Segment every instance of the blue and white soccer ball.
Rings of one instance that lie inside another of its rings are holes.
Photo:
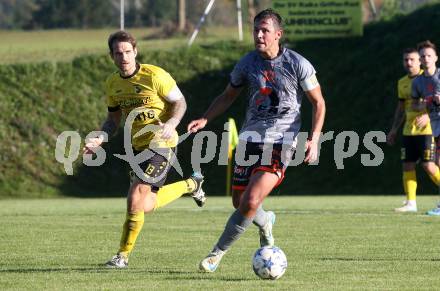
[[[279,248],[275,246],[267,246],[258,249],[255,253],[252,261],[253,269],[256,275],[263,279],[269,279],[274,280],[278,279],[285,273],[287,266],[287,260],[285,255],[283,251]]]

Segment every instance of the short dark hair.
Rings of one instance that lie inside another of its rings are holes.
[[[278,26],[279,30],[283,28],[283,20],[281,16],[274,10],[270,8],[269,8],[260,12],[255,16],[254,20],[254,24],[257,23],[262,20],[265,19],[269,18],[273,20],[274,24]]]
[[[422,49],[430,48],[434,50],[437,55],[437,52],[436,45],[429,40],[428,40],[418,43],[417,48],[418,52],[419,51]]]
[[[136,48],[136,39],[129,33],[125,31],[120,30],[111,34],[108,39],[108,46],[111,54],[113,54],[113,44],[116,42],[129,42],[133,47],[133,49]]]
[[[413,53],[418,53],[418,50],[416,48],[412,47],[407,47],[409,48],[405,48],[402,52],[403,55]]]

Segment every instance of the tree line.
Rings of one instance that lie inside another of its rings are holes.
[[[0,0],[0,29],[23,29],[27,30],[38,29],[73,28],[89,28],[118,27],[120,20],[120,0],[102,0],[98,1],[84,0]],[[125,27],[136,27],[174,25],[182,26],[182,23],[192,26],[197,23],[209,1],[204,0],[124,0]],[[208,18],[209,23],[225,25],[232,25],[236,23],[235,10],[236,0],[217,0],[211,13]],[[251,18],[256,8],[270,5],[270,0],[242,0],[244,14]],[[184,21],[178,19],[184,17]]]

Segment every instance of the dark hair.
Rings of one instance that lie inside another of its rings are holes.
[[[283,25],[283,21],[281,16],[274,10],[270,8],[269,8],[260,12],[255,16],[254,20],[254,24],[257,23],[262,20],[265,19],[269,18],[273,20],[274,24],[278,26],[279,29],[282,29]]]
[[[418,50],[416,48],[412,47],[407,47],[409,48],[405,48],[402,52],[403,55],[413,53],[418,53]]]
[[[420,49],[430,48],[434,50],[437,55],[437,52],[436,45],[429,40],[428,40],[418,43],[417,48],[418,51],[422,50]]]
[[[136,39],[129,33],[125,31],[118,31],[111,34],[108,39],[108,46],[111,54],[112,52],[113,54],[113,44],[116,42],[129,42],[133,47],[133,49],[136,48]]]

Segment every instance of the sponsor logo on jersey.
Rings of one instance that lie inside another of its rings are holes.
[[[134,89],[136,94],[140,94],[138,93],[142,92],[142,86],[138,85],[134,85]]]

